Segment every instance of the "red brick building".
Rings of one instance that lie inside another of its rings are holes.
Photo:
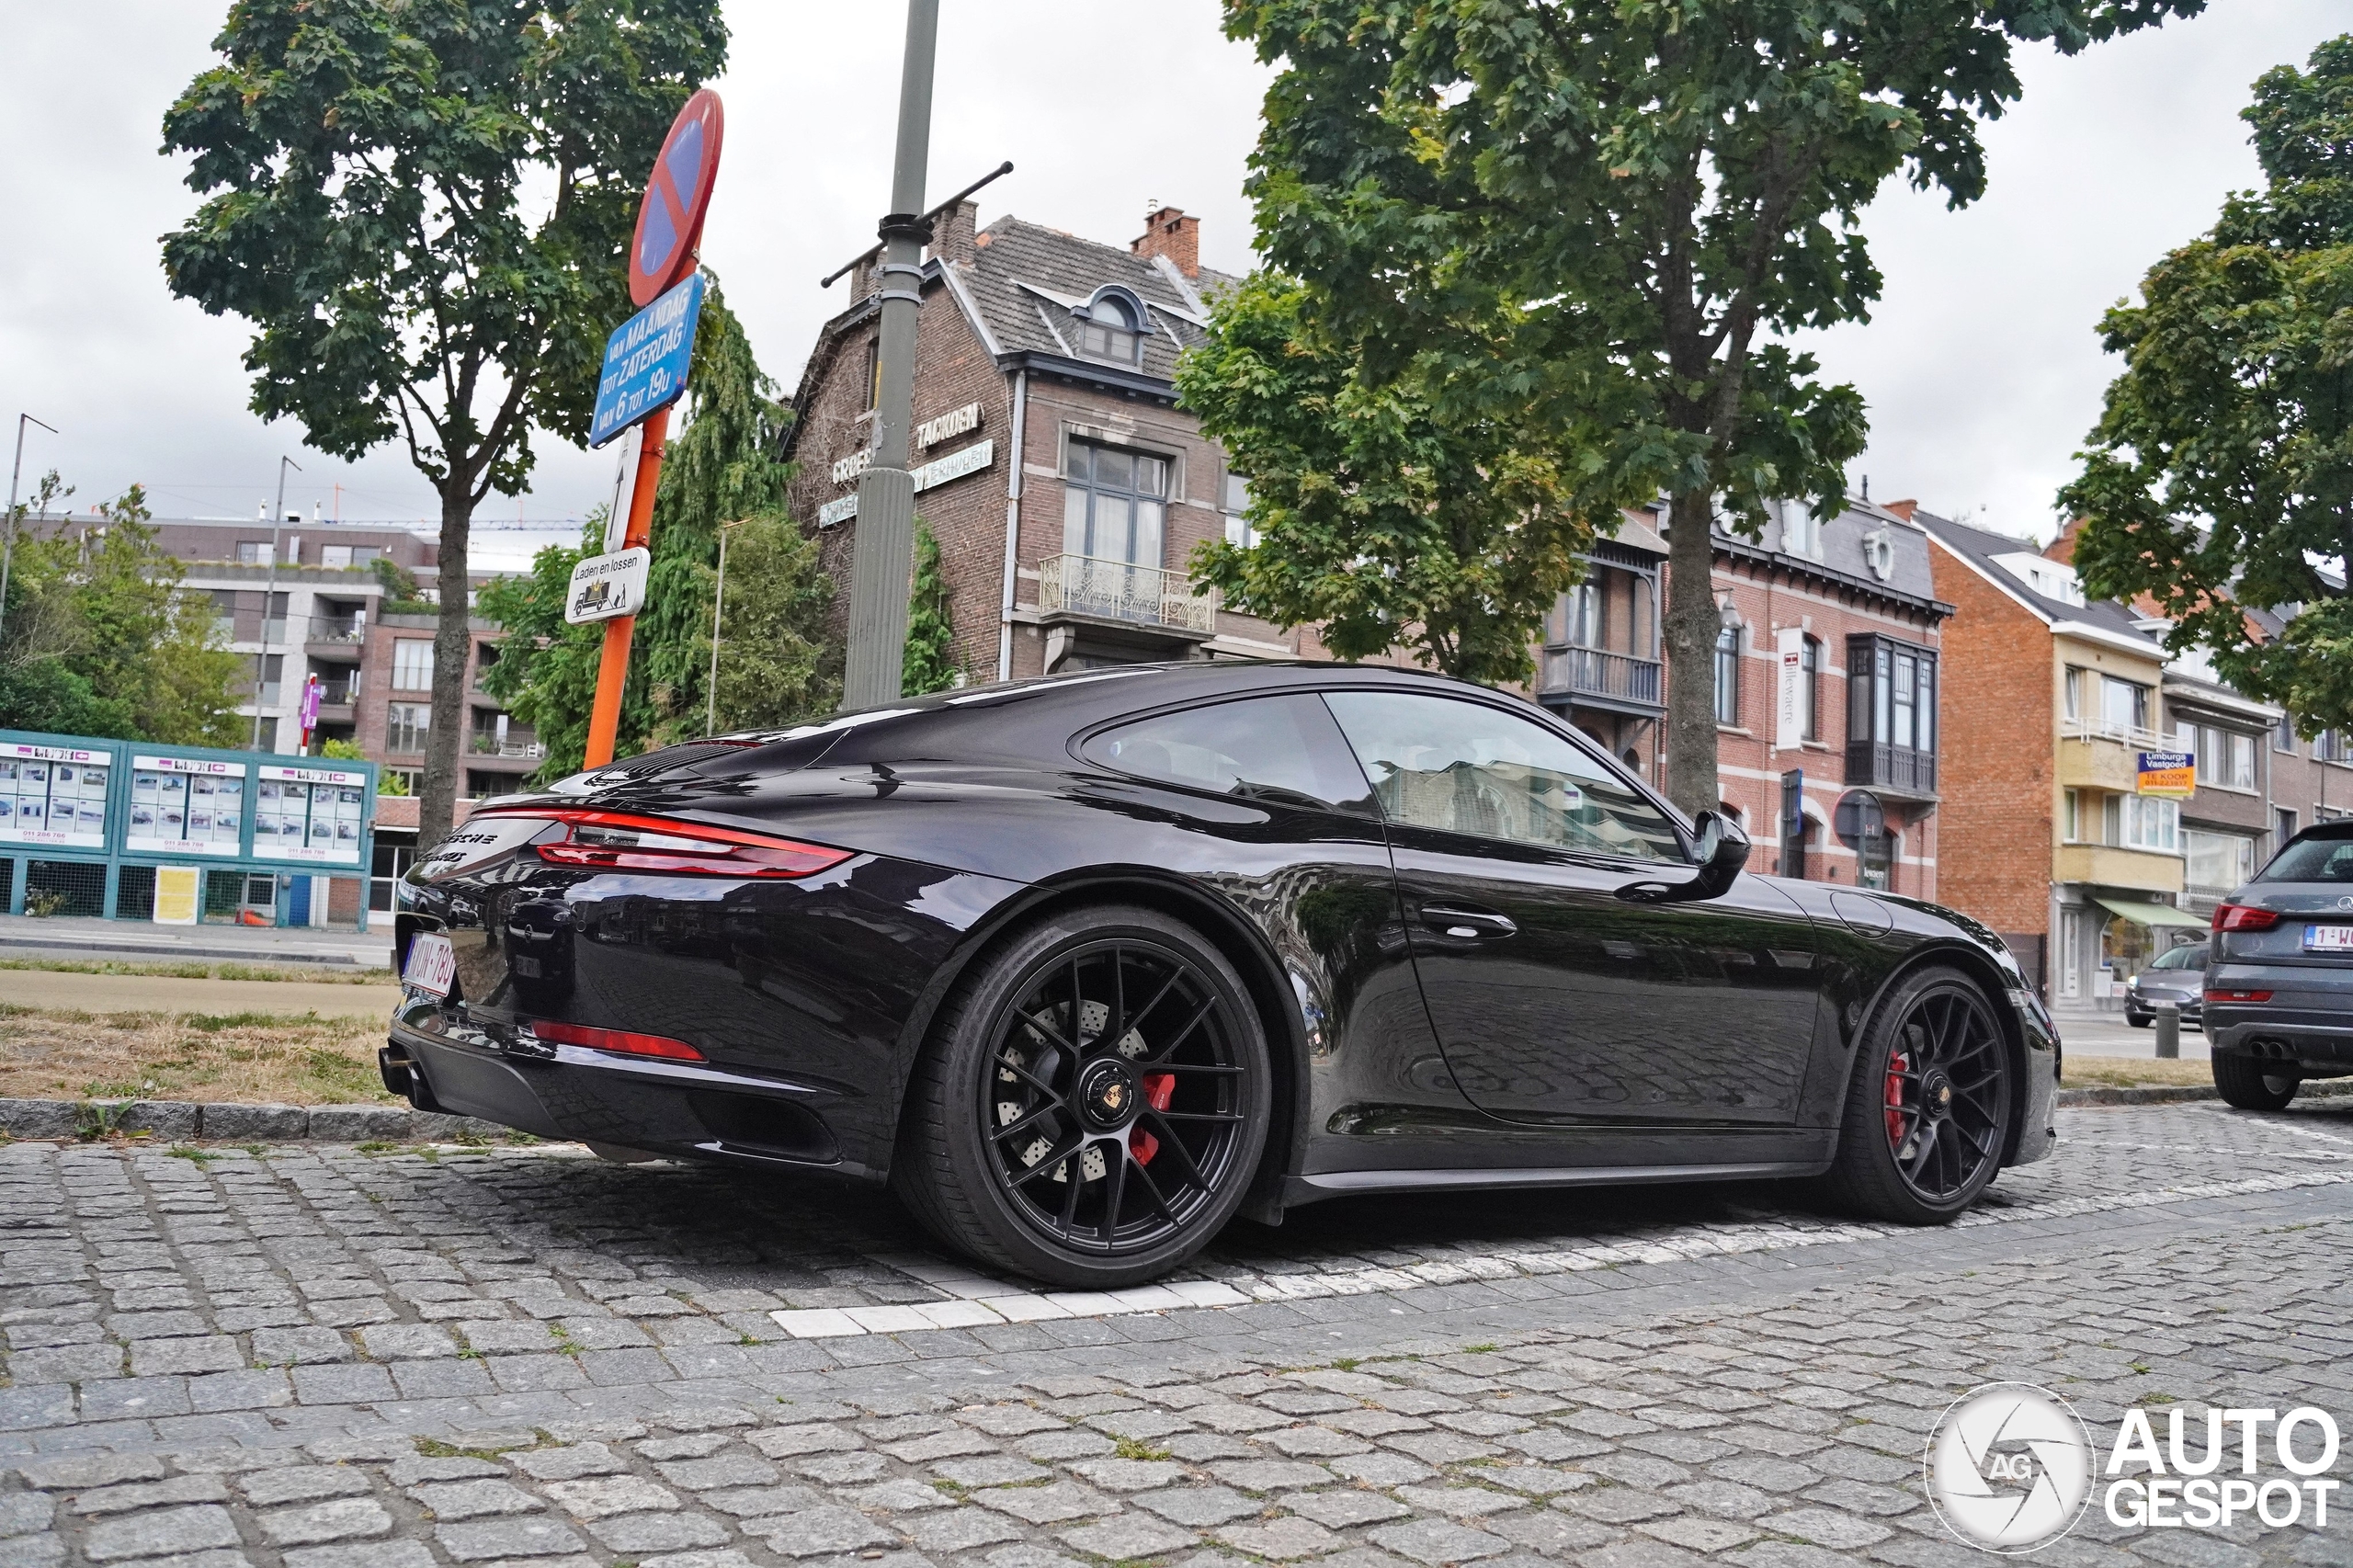
[[[1198,220],[1168,207],[1151,214],[1145,233],[1122,249],[1007,216],[976,233],[972,203],[943,221],[924,265],[914,385],[915,509],[938,540],[950,593],[956,665],[974,683],[1113,664],[1181,657],[1322,655],[1313,631],[1288,631],[1222,609],[1212,595],[1191,590],[1186,567],[1197,546],[1220,537],[1243,538],[1243,489],[1194,418],[1175,406],[1175,361],[1201,336],[1208,312],[1203,292],[1231,280],[1199,266]],[[824,327],[802,375],[787,452],[798,460],[792,515],[817,526],[826,570],[846,583],[853,548],[857,478],[870,458],[877,378],[879,312],[871,260],[851,275],[851,304]]]
[[[1885,508],[1856,500],[1826,523],[1796,504],[1779,507],[1757,542],[1718,530],[1712,576],[1722,623],[1715,672],[1720,799],[1757,841],[1754,865],[1778,874],[1877,885],[1918,897],[1938,897],[1938,767],[1943,624],[1952,610],[1932,593],[1927,540],[1906,501]],[[1614,540],[1597,541],[1585,584],[1563,597],[1548,626],[1535,695],[1638,769],[1658,779],[1666,689],[1658,633],[1665,575],[1665,508],[1630,517]]]

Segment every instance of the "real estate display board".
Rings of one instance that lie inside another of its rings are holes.
[[[246,764],[215,759],[136,755],[131,759],[131,795],[123,843],[125,852],[140,854],[188,854],[233,858],[241,854],[249,792]]]
[[[366,772],[331,768],[263,765],[256,767],[253,855],[256,858],[334,864],[359,864],[366,824],[369,778]]]
[[[62,847],[99,849],[105,847],[108,798],[114,754],[108,751],[32,743],[0,743],[0,841]]]

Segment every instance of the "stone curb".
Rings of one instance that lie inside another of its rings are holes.
[[[2141,1087],[2098,1087],[2059,1090],[2055,1102],[2060,1108],[2170,1103],[2220,1099],[2217,1089],[2202,1085],[2163,1085]],[[2299,1096],[2353,1095],[2353,1080],[2308,1081],[2299,1089]]]
[[[50,1140],[141,1132],[158,1140],[243,1142],[313,1140],[343,1142],[412,1142],[501,1138],[510,1130],[474,1119],[394,1107],[340,1105],[308,1108],[290,1105],[177,1102],[115,1099],[73,1100],[0,1098],[0,1131],[16,1139]]]

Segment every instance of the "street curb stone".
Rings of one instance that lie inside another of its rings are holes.
[[[503,1137],[508,1130],[476,1119],[391,1107],[350,1105],[307,1108],[290,1105],[122,1100],[0,1099],[0,1131],[18,1140],[57,1140],[117,1131],[171,1141],[275,1142],[293,1141],[419,1142]]]
[[[2207,1085],[2160,1085],[2143,1087],[2098,1087],[2060,1090],[2055,1100],[2059,1108],[2172,1103],[2219,1099],[2218,1090]],[[2299,1088],[2299,1097],[2316,1096],[2340,1096],[2353,1094],[2353,1079],[2308,1081]]]

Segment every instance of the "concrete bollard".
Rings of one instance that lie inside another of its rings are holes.
[[[2169,1001],[2154,1004],[2154,1051],[2156,1058],[2165,1060],[2178,1059],[2180,1054],[2179,1040],[2179,1009],[2177,1005]]]

